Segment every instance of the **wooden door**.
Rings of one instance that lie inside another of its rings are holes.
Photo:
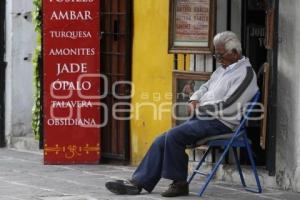
[[[122,81],[131,81],[131,43],[132,39],[131,34],[131,22],[132,0],[101,0],[101,33],[102,37],[101,42],[101,74],[106,75],[108,83],[106,88],[108,92],[104,99],[101,100],[108,108],[107,116],[102,112],[102,122],[107,118],[107,124],[101,129],[102,138],[102,142],[101,146],[102,150],[102,159],[116,160],[125,161],[129,161],[129,150],[130,146],[129,141],[129,120],[123,120],[117,119],[113,116],[112,107],[118,103],[130,103],[130,98],[125,98],[130,96],[130,84],[122,84]],[[102,83],[102,86],[106,87],[106,84]],[[126,117],[126,113],[121,116]],[[102,87],[102,91],[106,90]]]

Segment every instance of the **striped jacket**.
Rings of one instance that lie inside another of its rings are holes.
[[[216,118],[233,130],[238,126],[241,116],[243,107],[248,103],[258,90],[256,75],[250,63],[248,58],[244,57],[237,62],[232,64],[225,69],[223,67],[219,67],[212,75],[210,79],[197,90],[190,98],[190,100],[199,100],[199,106],[197,110],[196,109],[198,115],[207,114]]]

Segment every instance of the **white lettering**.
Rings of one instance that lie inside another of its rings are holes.
[[[85,91],[91,89],[91,82],[87,81],[83,81],[83,82],[76,81],[75,83],[70,81],[54,81],[51,85],[51,87],[55,90],[83,90]]]
[[[75,49],[69,48],[65,48],[61,49],[51,49],[49,53],[49,55],[58,56],[70,56],[77,55],[75,56],[80,55],[87,55],[85,56],[95,55],[95,48],[73,48]]]
[[[87,63],[68,63],[70,64],[62,63],[64,64],[60,63],[57,63],[57,75],[61,74],[62,73],[87,73]]]
[[[49,31],[50,34],[52,38],[67,38],[75,40],[75,39],[82,38],[92,38],[92,36],[90,32],[88,31]]]
[[[76,108],[74,107],[81,108],[89,108],[93,107],[91,101],[52,101],[52,107],[55,108]]]
[[[90,3],[95,1],[93,0],[50,0],[50,2],[65,3]]]
[[[78,11],[70,10],[68,11],[53,11],[52,16],[51,14],[50,20],[92,20],[91,13],[92,12],[88,10],[84,11]]]
[[[91,126],[95,126],[96,124],[95,120],[90,118],[85,119],[76,119],[66,118],[63,118],[59,119],[49,119],[47,120],[47,124],[50,126],[75,126],[73,125],[81,126],[85,126],[89,125]]]

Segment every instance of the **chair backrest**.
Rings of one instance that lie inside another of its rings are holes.
[[[236,130],[235,133],[233,137],[239,136],[238,135],[241,131],[242,130],[245,128],[246,123],[248,120],[250,115],[253,110],[254,106],[256,105],[259,100],[260,96],[260,91],[258,90],[257,92],[248,104],[246,108],[246,110],[244,114],[243,112],[243,116],[240,122],[240,124]]]

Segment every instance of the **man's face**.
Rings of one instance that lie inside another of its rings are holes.
[[[215,55],[214,53],[217,62],[218,62],[225,68],[229,66],[229,65],[234,63],[238,61],[239,57],[238,53],[234,51],[226,51],[224,45],[222,44],[215,46]]]

